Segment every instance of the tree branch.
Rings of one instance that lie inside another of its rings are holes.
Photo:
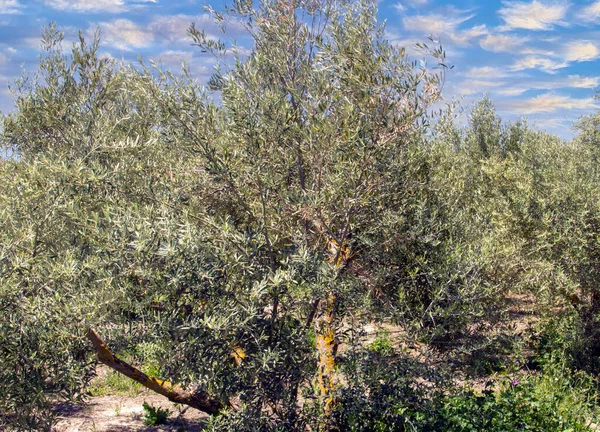
[[[90,328],[85,335],[92,343],[94,347],[99,361],[120,373],[134,380],[153,391],[165,396],[171,401],[177,403],[184,404],[209,414],[213,415],[218,413],[224,406],[220,400],[214,398],[204,391],[192,392],[184,389],[178,385],[149,376],[132,366],[116,357],[109,349],[103,341],[94,330]]]

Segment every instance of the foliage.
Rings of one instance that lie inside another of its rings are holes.
[[[140,384],[115,371],[109,370],[102,377],[98,377],[89,385],[89,392],[91,397],[119,394],[125,394],[131,396],[136,396],[142,388]],[[142,367],[142,372],[149,376],[158,377],[160,376],[160,370],[156,367],[151,365],[149,366]]]
[[[180,76],[152,68],[119,65],[98,55],[98,35],[89,45],[82,36],[67,55],[55,25],[45,30],[38,74],[16,80],[16,111],[3,118],[0,142],[7,158],[0,161],[0,346],[0,428],[51,430],[54,402],[83,399],[95,369],[83,334],[92,325],[118,353],[124,350],[171,381],[209,391],[224,401],[235,399],[240,408],[211,419],[207,430],[316,430],[336,426],[346,430],[511,430],[524,425],[538,431],[572,427],[583,431],[594,399],[584,372],[597,372],[600,341],[597,323],[600,312],[599,270],[600,185],[598,171],[597,114],[582,119],[580,137],[568,143],[529,128],[524,120],[504,125],[488,97],[473,106],[467,127],[457,124],[450,108],[434,119],[430,107],[439,100],[447,67],[441,47],[423,48],[438,68],[428,68],[385,39],[384,27],[377,23],[375,1],[236,2],[224,12],[210,11],[217,21],[245,26],[254,44],[247,58],[230,58],[234,48],[190,26],[192,42],[221,61],[206,90],[184,73]],[[456,349],[475,356],[491,345],[477,335],[503,328],[510,293],[533,297],[541,319],[534,339],[544,374],[478,393],[452,388],[453,376],[431,370],[404,356],[385,333],[369,345],[359,335],[367,322],[390,322],[444,354]],[[323,390],[321,363],[326,335],[336,385]],[[112,375],[92,391],[112,391],[123,383]]]
[[[383,333],[378,334],[376,338],[370,345],[369,349],[372,351],[381,355],[388,355],[393,354],[394,348],[391,341],[390,342],[389,334],[385,332],[381,332]]]
[[[518,430],[547,431],[552,430],[593,431],[593,422],[598,414],[594,381],[584,374],[573,373],[558,362],[548,363],[540,376],[522,376],[487,382],[485,389],[481,392],[455,387],[446,387],[441,383],[445,376],[431,371],[419,371],[418,376],[425,377],[427,384],[416,387],[413,378],[416,368],[423,368],[405,358],[396,358],[371,353],[365,358],[355,357],[354,367],[360,365],[355,375],[349,374],[352,383],[342,395],[336,416],[340,430],[357,431],[497,431]],[[376,366],[366,366],[375,362]]]
[[[166,424],[171,413],[168,409],[166,409],[159,407],[154,407],[148,404],[144,400],[143,404],[144,416],[144,424],[148,426],[152,426]]]
[[[221,82],[221,104],[217,105],[201,88],[183,77],[120,66],[98,57],[98,37],[88,46],[82,36],[69,55],[62,54],[62,35],[51,25],[42,38],[45,50],[37,76],[17,81],[16,111],[4,119],[1,143],[16,156],[2,163],[2,256],[2,300],[8,313],[3,318],[3,381],[12,383],[1,389],[2,411],[15,413],[15,426],[24,424],[19,410],[34,423],[48,415],[55,397],[70,399],[80,394],[93,372],[82,336],[87,326],[95,326],[117,350],[148,342],[164,354],[160,367],[173,381],[200,386],[225,399],[240,396],[251,418],[267,404],[282,421],[296,421],[299,389],[311,381],[315,371],[310,308],[330,290],[340,295],[339,313],[356,306],[345,293],[367,293],[355,270],[337,263],[350,260],[351,234],[370,231],[370,216],[392,184],[404,146],[429,105],[438,98],[443,74],[420,69],[403,52],[382,39],[383,29],[376,25],[374,4],[335,3],[318,5],[300,2],[293,7],[305,14],[302,20],[285,5],[265,3],[256,11],[239,2],[234,13],[252,27],[256,46],[248,59],[214,80]],[[338,248],[333,262],[327,261],[330,245]],[[198,45],[206,41],[191,29]]]

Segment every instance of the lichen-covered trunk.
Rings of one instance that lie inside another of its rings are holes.
[[[318,371],[317,382],[319,389],[322,402],[323,413],[326,421],[328,420],[335,404],[334,392],[337,386],[336,371],[336,356],[338,344],[336,332],[335,319],[335,311],[336,295],[331,291],[327,298],[321,304],[321,310],[315,323],[316,347],[318,354]]]

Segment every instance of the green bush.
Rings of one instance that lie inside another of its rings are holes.
[[[144,400],[143,404],[144,416],[144,424],[148,426],[153,426],[166,424],[170,415],[171,415],[171,411],[160,407],[156,408],[148,404]]]
[[[521,375],[517,377],[488,381],[483,391],[462,390],[451,382],[452,377],[426,370],[413,361],[370,354],[365,357],[357,356],[353,359],[356,375],[348,374],[353,383],[343,390],[336,413],[337,426],[342,430],[357,431],[449,431],[457,432],[478,431],[514,431],[518,430],[545,431],[593,431],[593,424],[598,415],[596,382],[585,374],[572,372],[561,364],[555,362],[546,364],[540,375]]]

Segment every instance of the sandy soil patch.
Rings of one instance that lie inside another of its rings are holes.
[[[60,419],[55,430],[59,432],[135,432],[142,431],[146,432],[171,431],[201,431],[207,419],[207,415],[191,408],[187,409],[183,406],[174,404],[165,398],[150,391],[143,391],[136,396],[119,395],[103,396],[90,398],[88,404],[80,406],[76,405],[66,405],[59,407]],[[142,406],[144,401],[155,408],[160,407],[171,411],[168,424],[159,426],[144,426],[144,411]]]

